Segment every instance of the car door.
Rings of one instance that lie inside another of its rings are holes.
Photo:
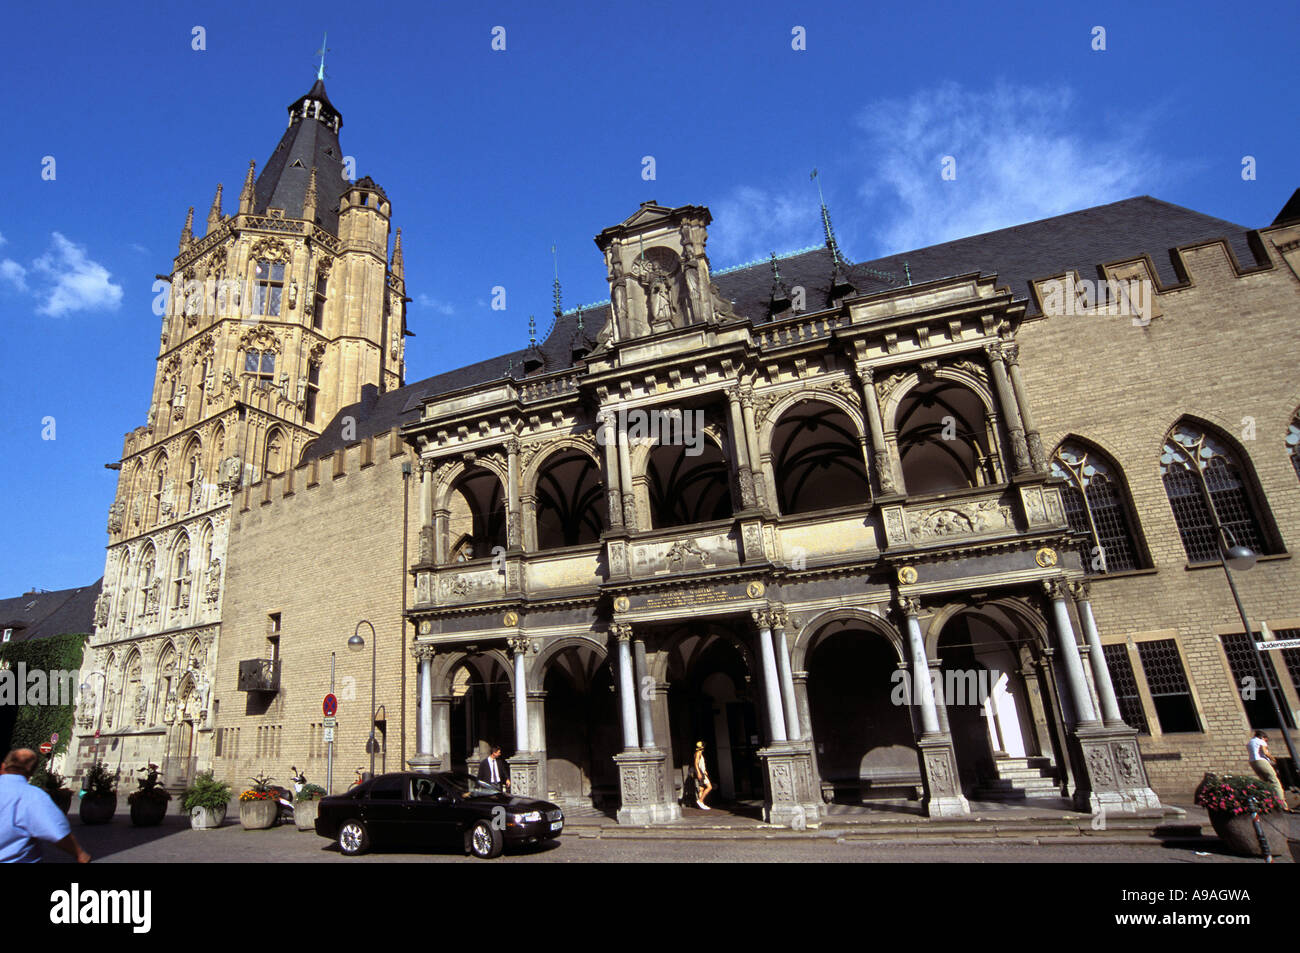
[[[365,802],[364,817],[371,839],[376,842],[399,842],[407,805],[405,793],[405,778],[401,775],[384,775],[375,779],[370,785]]]

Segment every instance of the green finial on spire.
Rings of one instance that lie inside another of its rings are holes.
[[[558,265],[557,244],[552,244],[551,251],[553,256],[554,268],[553,295],[553,313],[558,321],[562,314],[561,293],[561,287],[558,275]]]
[[[322,47],[316,52],[320,57],[320,63],[317,72],[317,79],[323,81],[325,78],[325,54],[330,51],[326,46],[327,36],[326,32],[323,37]]]
[[[826,247],[831,253],[834,266],[838,270],[843,266],[850,264],[841,251],[836,240],[828,211],[819,181],[818,170],[813,168],[810,178],[817,184],[821,214],[825,237]]]
[[[535,317],[530,314],[529,319],[529,339],[530,347],[536,347],[537,345]]]

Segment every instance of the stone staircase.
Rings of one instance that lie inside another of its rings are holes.
[[[1022,800],[1040,798],[1059,798],[1061,794],[1054,764],[1050,757],[1020,757],[1000,756],[995,759],[993,776],[984,779],[971,795],[973,799],[984,801]]]

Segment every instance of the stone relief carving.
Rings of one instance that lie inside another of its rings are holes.
[[[110,505],[107,528],[109,533],[117,533],[122,529],[125,506],[125,501],[117,501]]]
[[[221,589],[221,559],[214,557],[209,560],[207,571],[207,581],[205,593],[205,602],[209,605],[215,605],[219,598]]]
[[[1090,777],[1096,787],[1111,788],[1115,787],[1115,777],[1109,753],[1104,746],[1090,746],[1087,751],[1086,758]]]
[[[1137,753],[1133,746],[1126,744],[1117,744],[1113,749],[1120,776],[1125,783],[1131,786],[1143,783],[1142,773]]]
[[[676,540],[664,555],[664,559],[672,570],[679,571],[685,568],[692,568],[689,564],[693,561],[698,562],[698,568],[708,568],[713,566],[713,562],[710,558],[697,544],[694,539]]]
[[[977,503],[953,505],[916,511],[908,514],[911,536],[921,539],[952,535],[995,532],[1014,527],[1011,508],[992,500],[985,500]]]

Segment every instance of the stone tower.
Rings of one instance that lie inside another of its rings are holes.
[[[340,408],[359,401],[368,386],[383,392],[403,385],[405,306],[400,230],[388,259],[391,205],[384,191],[368,177],[351,183],[338,135],[343,121],[320,80],[288,107],[288,126],[259,176],[251,161],[234,211],[222,209],[223,186],[217,185],[203,237],[195,236],[190,208],[167,283],[160,278],[155,310],[163,318],[153,391],[145,423],[125,436],[116,497],[110,509],[105,580],[81,681],[89,684],[77,709],[77,770],[97,757],[126,765],[157,761],[169,783],[181,782],[211,763],[210,736],[215,713],[209,710],[220,622],[229,507],[236,488],[290,468]]]

